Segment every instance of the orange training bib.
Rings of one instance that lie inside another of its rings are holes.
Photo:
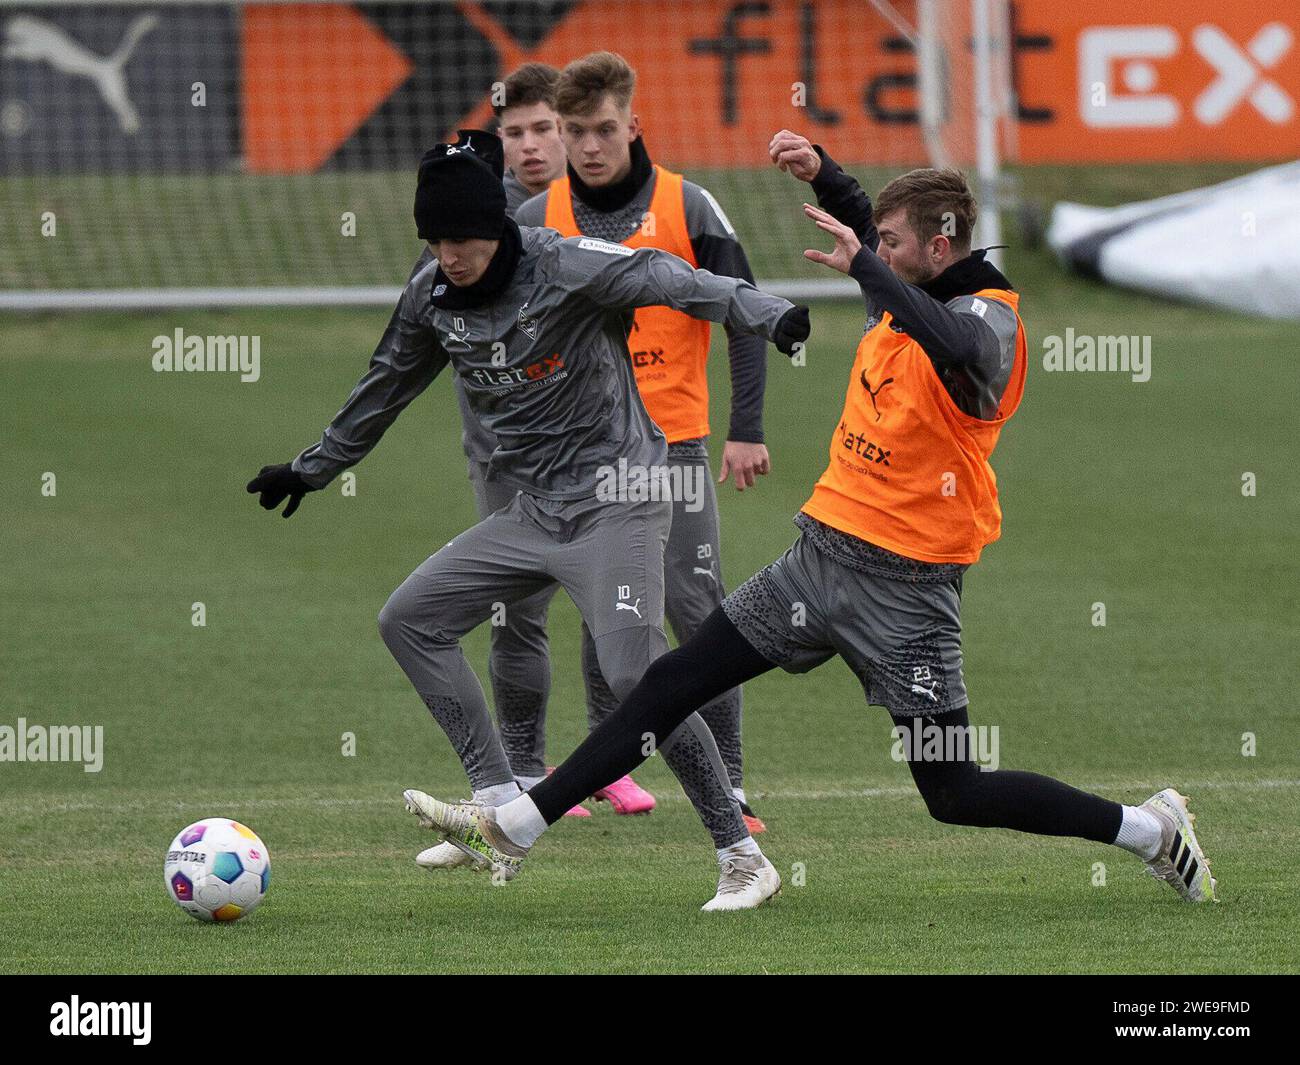
[[[904,333],[892,330],[889,311],[864,336],[858,346],[841,419],[831,442],[830,462],[802,510],[823,523],[901,555],[921,561],[971,563],[978,559],[983,547],[1000,536],[1001,515],[994,472],[988,461],[1004,424],[1015,412],[1023,394],[1027,365],[1025,330],[1018,314],[1019,294],[1008,290],[986,289],[973,295],[1006,303],[1016,312],[1017,336],[1013,370],[994,420],[982,420],[958,409],[921,346]]]
[[[637,308],[628,342],[640,394],[650,416],[660,426],[669,443],[709,435],[707,362],[711,324],[665,306]],[[655,186],[646,222],[622,244],[631,248],[656,247],[678,255],[693,267],[698,266],[689,237],[682,194],[683,176],[655,165]],[[568,237],[581,235],[572,208],[570,182],[567,175],[550,184],[544,224]]]

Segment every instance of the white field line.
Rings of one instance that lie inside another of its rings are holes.
[[[107,796],[100,802],[75,801],[21,802],[0,801],[0,813],[5,815],[69,813],[94,810],[115,811],[152,811],[223,808],[241,811],[263,809],[364,808],[401,807],[401,790],[395,788],[393,798],[322,798],[309,795],[272,799],[216,799],[196,801],[167,800],[160,797],[117,799]],[[916,789],[910,785],[854,789],[754,791],[748,796],[756,802],[767,800],[816,802],[864,799],[897,799],[917,797]],[[1222,780],[1176,781],[1171,785],[1186,793],[1213,791],[1239,791],[1300,790],[1300,779]],[[1074,785],[1090,792],[1150,792],[1158,786],[1151,780],[1141,781],[1111,781]],[[655,796],[660,803],[686,803],[685,795],[676,790]]]

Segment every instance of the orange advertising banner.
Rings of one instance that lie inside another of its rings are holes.
[[[1019,157],[1026,162],[1050,162],[1284,158],[1300,156],[1300,3],[1268,0],[1096,0],[1073,4],[1042,0],[1021,0],[1014,6],[1017,38],[1015,53],[1020,108]]]
[[[538,60],[558,66],[602,47],[623,53],[639,73],[634,104],[655,157],[678,167],[765,166],[766,144],[774,131],[787,126],[825,143],[846,160],[908,165],[928,158],[918,119],[917,57],[901,25],[866,0],[592,0],[573,6],[460,3],[248,5],[242,15],[244,154],[249,169],[269,173],[373,165],[375,145],[403,160],[457,128],[491,123],[491,88],[521,63]],[[1012,79],[1017,103],[1016,156],[1023,162],[1062,162],[1281,158],[1300,157],[1300,3],[1280,0],[1014,0],[1012,11]],[[974,158],[969,0],[946,0],[941,42],[954,78],[944,138],[956,162]],[[896,0],[893,6],[906,23],[916,24],[915,0]]]
[[[535,47],[525,50],[504,36],[480,3],[458,4],[497,49],[505,72],[526,61],[540,61],[561,67],[571,59],[601,48],[619,52],[639,75],[634,105],[651,148],[678,167],[767,165],[766,145],[775,131],[786,126],[839,144],[842,156],[900,163],[926,158],[916,111],[915,59],[901,34],[867,0],[765,0],[755,3],[690,0],[611,2],[597,0],[579,5]],[[465,119],[470,126],[488,121],[492,113],[486,100]],[[910,17],[913,3],[897,5]]]

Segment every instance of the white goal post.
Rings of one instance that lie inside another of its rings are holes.
[[[0,311],[196,306],[392,304],[419,249],[411,214],[415,166],[423,149],[459,128],[490,123],[490,89],[522,61],[563,62],[605,47],[625,54],[639,74],[634,100],[652,158],[710,189],[740,236],[762,287],[793,299],[857,295],[856,286],[804,261],[801,250],[820,242],[797,209],[808,191],[766,163],[766,140],[783,125],[823,144],[873,192],[887,177],[917,165],[957,165],[968,171],[981,206],[977,246],[999,244],[1002,166],[1013,137],[1008,0],[768,0],[744,5],[714,0],[597,0],[500,4],[481,0],[0,0]]]

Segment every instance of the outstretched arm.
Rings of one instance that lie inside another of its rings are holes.
[[[877,255],[860,244],[849,227],[831,218],[826,212],[805,203],[805,212],[820,228],[835,237],[836,247],[829,253],[813,249],[805,251],[805,257],[845,273],[857,280],[870,307],[889,311],[895,321],[921,346],[947,385],[946,371],[958,371],[958,382],[949,388],[963,410],[982,418],[993,418],[1014,361],[1017,326],[1014,312],[1000,301],[961,296],[945,304],[916,286],[901,280]]]
[[[671,307],[693,317],[724,323],[734,330],[765,336],[789,355],[794,343],[807,338],[807,312],[784,299],[763,292],[745,280],[718,276],[704,270],[695,269],[679,257],[661,249],[645,247],[636,249],[586,237],[573,237],[555,244],[555,257],[547,267],[573,291],[581,293],[597,305],[613,309],[660,305]],[[798,335],[797,323],[799,316],[803,321],[803,336]]]
[[[842,170],[820,145],[813,145],[803,136],[784,129],[775,134],[769,146],[769,153],[775,165],[799,179],[810,183],[820,207],[841,223],[853,230],[860,243],[874,252],[880,240],[873,220],[873,210],[870,198],[853,177]]]
[[[418,282],[409,283],[373,354],[368,369],[322,435],[320,441],[304,450],[292,463],[292,469],[312,488],[322,487],[343,470],[359,462],[372,449],[404,408],[429,385],[449,360],[432,331],[417,321],[414,311]]]

